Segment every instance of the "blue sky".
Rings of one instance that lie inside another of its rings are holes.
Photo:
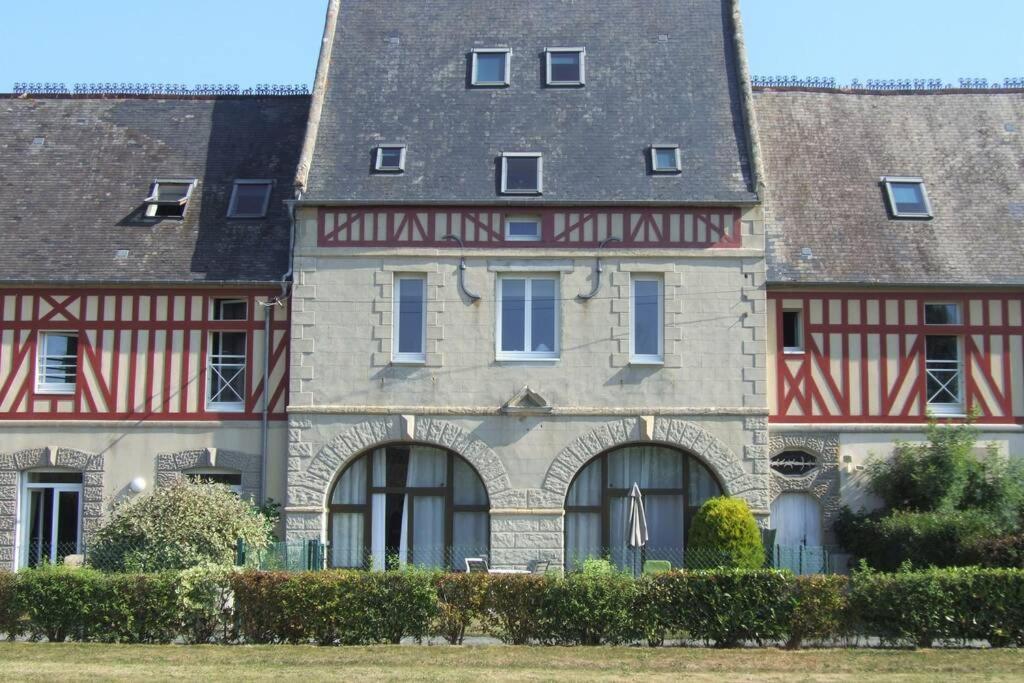
[[[117,82],[234,83],[247,87],[258,83],[311,84],[319,46],[326,0],[175,0],[172,4],[150,0],[36,0],[32,3],[10,0],[0,5],[0,91],[9,91],[16,81]],[[1024,0],[742,0],[751,71],[757,75],[833,76],[845,83],[854,78],[939,78],[951,82],[962,76],[996,79],[1024,76]]]

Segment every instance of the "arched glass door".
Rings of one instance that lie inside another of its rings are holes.
[[[643,498],[649,539],[642,552],[644,558],[669,560],[675,568],[682,566],[687,531],[694,515],[707,499],[722,494],[722,489],[710,471],[695,458],[672,448],[654,445],[637,445],[623,447],[598,456],[579,471],[569,488],[566,500],[565,535],[566,568],[571,569],[589,557],[608,557],[619,567],[629,567],[635,560],[635,551],[628,546],[629,494],[634,482],[640,487]]]
[[[434,567],[462,568],[466,557],[487,557],[489,549],[489,501],[482,481],[472,466],[455,453],[434,447],[401,445],[382,447],[358,457],[345,469],[332,490],[329,507],[330,564],[335,567],[361,567],[382,569],[411,564]]]

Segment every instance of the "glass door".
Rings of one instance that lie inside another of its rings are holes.
[[[34,567],[45,563],[58,564],[68,555],[80,553],[81,543],[81,475],[68,473],[28,473],[24,491],[24,542],[24,566]]]

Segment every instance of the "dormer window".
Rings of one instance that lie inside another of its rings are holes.
[[[932,212],[923,179],[918,177],[899,177],[885,176],[880,179],[885,187],[891,213],[894,218],[932,218]]]
[[[183,218],[189,200],[197,181],[193,179],[157,179],[153,184],[150,196],[145,199],[147,205],[146,212],[146,217],[173,218]]]
[[[663,174],[675,174],[681,172],[681,155],[679,145],[653,145],[650,149],[650,158],[651,168],[654,173]]]
[[[585,82],[585,50],[581,47],[576,48],[546,48],[546,85],[551,86],[582,86]]]
[[[376,148],[374,166],[374,170],[379,173],[400,173],[404,172],[405,161],[406,157],[406,147],[403,145],[383,145]]]
[[[538,153],[503,153],[501,157],[501,193],[506,194],[541,194],[543,170],[542,163],[542,155]]]
[[[269,180],[241,180],[235,180],[229,205],[228,218],[263,218],[267,214],[273,182]]]
[[[511,51],[507,48],[479,48],[472,51],[471,78],[472,85],[478,87],[501,87],[510,85],[510,63]]]

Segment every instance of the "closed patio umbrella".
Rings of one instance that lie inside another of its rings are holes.
[[[634,574],[636,574],[636,561],[640,548],[645,546],[649,538],[645,511],[641,492],[638,484],[634,482],[629,497],[629,508],[628,523],[629,527],[628,546],[634,549]]]

